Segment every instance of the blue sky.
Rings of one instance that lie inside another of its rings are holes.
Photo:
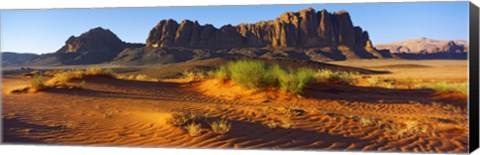
[[[201,24],[210,23],[217,27],[227,24],[252,23],[257,21],[274,19],[286,11],[296,11],[310,7],[317,10],[326,9],[330,12],[335,12],[341,10],[347,10],[350,14],[354,25],[359,26],[368,31],[373,44],[386,43],[421,37],[436,39],[457,39],[468,40],[468,2],[422,2],[420,3],[370,3],[348,4],[282,5],[232,6],[172,7],[138,8],[111,8],[77,9],[23,10],[1,10],[0,15],[1,51],[7,51],[37,53],[48,53],[57,51],[71,35],[77,36],[95,27],[101,27],[109,29],[126,42],[144,43],[150,30],[161,20],[170,18],[179,21],[185,19],[196,20]]]

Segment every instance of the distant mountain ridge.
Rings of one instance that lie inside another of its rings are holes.
[[[38,54],[28,53],[24,53],[6,52],[1,52],[2,62],[2,66],[11,66],[20,65],[27,61],[31,60],[38,57],[39,56]]]
[[[461,40],[436,40],[423,37],[419,38],[390,43],[388,44],[377,44],[373,46],[379,50],[388,50],[397,57],[407,59],[467,59],[468,55],[468,50],[469,45],[467,41]]]
[[[388,44],[377,44],[373,46],[379,50],[386,49],[391,50],[391,53],[403,53],[424,54],[441,53],[445,52],[450,53],[457,53],[468,52],[468,42],[464,40],[436,40],[423,37],[419,38],[390,43]]]

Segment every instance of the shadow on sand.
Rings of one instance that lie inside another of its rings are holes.
[[[35,132],[41,132],[58,131],[62,130],[62,127],[51,127],[42,125],[38,125],[24,122],[20,121],[21,120],[11,118],[11,119],[4,118],[2,119],[3,127],[3,136],[2,143],[11,144],[44,144],[46,143],[38,139],[30,138],[26,136],[20,136],[23,134],[29,134]],[[23,133],[18,133],[19,130],[23,130]]]

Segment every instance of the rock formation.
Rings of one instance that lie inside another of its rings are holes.
[[[59,49],[56,53],[57,53],[63,57],[61,60],[65,63],[62,64],[90,64],[101,63],[106,61],[110,61],[124,49],[130,47],[142,47],[144,44],[134,44],[126,43],[121,40],[112,32],[110,30],[97,27],[86,32],[77,37],[72,36],[66,41],[64,46]]]
[[[125,43],[109,30],[98,27],[90,30],[77,37],[71,36],[59,50],[53,53],[44,54],[17,65],[38,66],[65,65],[80,65],[106,63],[133,65],[145,65],[162,64],[217,57],[227,58],[250,57],[295,59],[322,62],[326,61],[345,60],[355,58],[390,58],[388,51],[381,52],[374,48],[367,32],[358,26],[354,26],[349,13],[345,11],[331,13],[324,10],[319,11],[309,8],[295,12],[287,12],[272,20],[256,22],[252,24],[226,25],[216,29],[212,24],[201,25],[196,21],[185,20],[179,23],[170,19],[160,21],[150,32],[146,44],[135,44]]]
[[[142,44],[134,44],[126,43],[121,40],[112,32],[109,30],[98,27],[90,30],[84,33],[77,37],[73,36],[69,37],[66,41],[64,46],[63,46],[58,50],[55,53],[45,54],[31,61],[31,64],[36,65],[72,65],[95,64],[102,63],[110,61],[114,58],[123,50],[130,47],[132,48],[145,46]]]
[[[220,49],[243,48],[259,48],[263,47],[282,48],[288,47],[303,48],[310,48],[329,47],[330,50],[341,50],[348,57],[369,58],[382,57],[372,46],[368,33],[360,28],[353,25],[349,13],[345,11],[330,13],[325,10],[317,11],[311,8],[295,12],[288,12],[273,20],[265,21],[261,21],[253,24],[225,25],[218,29],[209,24],[201,25],[196,21],[183,20],[180,24],[171,19],[160,21],[150,32],[145,46],[152,47],[179,47],[199,49],[211,49],[216,50]]]

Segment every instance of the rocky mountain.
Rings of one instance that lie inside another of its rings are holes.
[[[251,24],[227,25],[217,29],[211,24],[201,25],[196,21],[183,20],[180,24],[174,20],[161,20],[150,32],[145,44],[132,44],[122,41],[110,30],[98,27],[90,30],[77,37],[73,36],[67,39],[64,46],[54,53],[44,54],[17,65],[40,66],[63,65],[78,65],[108,63],[124,65],[150,65],[172,63],[217,57],[227,58],[250,57],[273,58],[282,58],[313,61],[319,62],[340,60],[355,59],[390,58],[391,54],[387,51],[380,51],[374,48],[367,32],[352,23],[349,12],[343,11],[332,13],[323,10],[319,11],[309,8],[295,12],[287,12],[272,20],[255,22]]]
[[[86,32],[77,37],[73,36],[70,37],[66,40],[65,45],[60,48],[60,49],[53,53],[40,55],[39,57],[32,60],[27,65],[72,65],[95,64],[102,63],[110,61],[117,56],[120,52],[126,48],[130,48],[143,47],[145,44],[133,44],[124,42],[117,37],[114,33],[107,29],[104,29],[100,27],[97,27]]]
[[[21,64],[25,62],[33,59],[38,57],[39,55],[31,53],[24,53],[6,52],[1,52],[1,61],[2,66],[12,66]]]
[[[311,8],[295,12],[288,12],[273,20],[263,21],[251,24],[225,25],[218,29],[209,24],[201,25],[196,21],[183,20],[180,24],[172,19],[160,21],[150,32],[146,44],[147,47],[178,47],[196,49],[208,49],[213,50],[239,48],[262,48],[266,47],[277,48],[285,48],[289,47],[302,48],[323,48],[324,52],[340,51],[346,58],[376,58],[383,57],[373,47],[369,37],[368,32],[362,30],[362,28],[353,25],[349,13],[345,11],[330,13],[325,10],[317,11]]]

